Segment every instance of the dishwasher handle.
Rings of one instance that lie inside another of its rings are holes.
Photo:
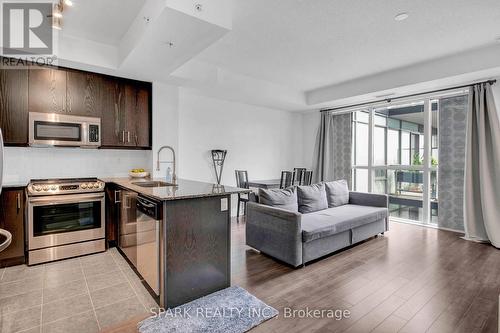
[[[136,206],[139,211],[155,220],[161,220],[162,218],[162,203],[160,202],[154,201],[148,198],[146,198],[142,196],[138,196],[136,200]]]

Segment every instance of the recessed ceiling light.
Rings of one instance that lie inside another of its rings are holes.
[[[70,0],[64,0],[64,4],[70,7],[73,6],[73,2]]]
[[[402,21],[406,20],[409,16],[409,14],[405,12],[397,14],[394,18],[396,21]]]

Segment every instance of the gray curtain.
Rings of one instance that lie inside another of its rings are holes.
[[[467,116],[469,104],[467,95],[443,98],[439,100],[439,175],[438,179],[439,199],[439,216],[438,223],[439,227],[447,228],[462,231],[464,230],[464,211],[463,207],[464,195],[465,154],[466,140]]]
[[[500,138],[500,124],[490,84],[484,83],[472,86],[469,101],[469,110],[467,122],[465,182],[464,208],[465,238],[477,241],[490,241],[495,247],[500,248]]]
[[[313,176],[315,182],[343,179],[347,180],[351,187],[351,173],[352,163],[351,159],[352,149],[352,135],[351,128],[352,126],[351,113],[337,115],[326,112],[322,112],[320,125],[317,136],[314,154],[313,169]]]

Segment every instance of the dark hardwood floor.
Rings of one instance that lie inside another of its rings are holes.
[[[488,245],[464,241],[455,233],[399,223],[391,223],[389,233],[370,240],[312,263],[301,269],[293,269],[245,246],[245,224],[243,219],[238,223],[233,220],[232,235],[232,285],[241,286],[280,312],[279,316],[268,321],[255,328],[251,332],[384,332],[486,332],[497,333],[498,311],[498,300],[500,292],[500,251]],[[329,318],[317,319],[284,318],[284,308],[299,309],[350,310],[350,318],[339,320]],[[135,319],[114,332],[135,328]]]
[[[255,328],[252,332],[459,332],[497,332],[498,314],[498,302],[500,291],[500,251],[488,245],[474,243],[463,240],[456,233],[392,222],[388,233],[312,263],[301,269],[290,268],[245,246],[245,223],[233,224],[232,243],[232,284],[241,286],[281,312],[279,316]],[[348,309],[351,314],[350,318],[337,321],[333,319],[292,319],[283,317],[285,307],[296,309]]]

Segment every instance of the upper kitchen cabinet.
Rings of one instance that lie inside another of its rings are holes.
[[[126,126],[125,119],[126,121],[125,107],[124,100],[125,102],[123,85],[120,80],[110,77],[103,78],[102,97],[101,103],[102,107],[101,114],[101,143],[102,147],[122,147],[126,146],[126,140],[125,136]]]
[[[46,113],[52,113],[101,118],[101,148],[138,149],[151,149],[152,143],[152,87],[151,83],[72,69],[49,67],[39,67],[34,64],[28,67],[10,68],[0,67],[0,127],[3,132],[5,144],[13,146],[27,146],[29,130],[29,112]]]
[[[130,81],[124,83],[126,119],[126,144],[140,148],[144,148],[151,147],[151,114],[149,111],[151,108],[151,84],[142,82]]]
[[[66,80],[67,78],[66,71],[53,68],[42,68],[32,67],[29,72],[29,81],[28,100],[29,112],[54,113],[67,113],[68,111],[67,107]]]
[[[0,128],[2,129],[5,145],[10,146],[20,146],[27,145],[28,139],[28,70],[20,68],[8,68],[2,67],[0,71]]]
[[[103,93],[105,82],[102,76],[92,73],[73,70],[68,70],[66,73],[66,109],[67,113],[81,116],[100,117],[104,106],[103,103],[107,98]]]
[[[102,120],[102,148],[151,149],[151,117],[152,87],[151,83],[122,79],[112,78],[108,78],[104,89],[106,98],[103,103]]]

